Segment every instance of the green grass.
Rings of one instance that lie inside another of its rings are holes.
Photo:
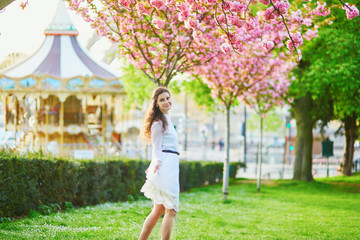
[[[316,180],[324,182],[337,182],[354,183],[360,183],[360,172],[355,172],[357,173],[353,173],[353,176],[339,176],[328,178],[320,178],[316,179]]]
[[[332,182],[328,179],[309,183],[290,181],[264,181],[260,193],[256,192],[256,184],[247,180],[238,180],[231,183],[230,188],[229,202],[222,203],[221,185],[217,185],[195,189],[189,192],[181,194],[180,205],[181,210],[177,215],[171,239],[212,240],[239,239],[360,239],[360,179],[354,175],[355,180],[351,180],[349,184],[343,181],[339,185],[339,178]],[[151,204],[149,200],[142,199],[134,202],[116,203],[108,203],[96,206],[75,209],[65,213],[59,213],[46,216],[33,213],[31,217],[0,225],[0,239],[137,239],[141,229],[144,219],[151,210]],[[149,239],[160,239],[160,224],[158,223]]]

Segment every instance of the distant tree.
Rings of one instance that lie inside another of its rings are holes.
[[[359,36],[360,30],[360,18],[353,19],[356,21],[347,22],[345,18],[341,18],[338,12],[333,27],[328,27],[323,30],[324,36],[328,42],[324,49],[323,65],[325,65],[322,71],[324,80],[330,82],[331,91],[334,101],[334,110],[335,118],[343,121],[345,139],[343,160],[342,165],[342,173],[349,176],[352,174],[352,170],[354,151],[354,143],[358,136],[360,112],[360,40]],[[320,63],[318,58],[316,64]]]
[[[274,82],[275,78],[279,77],[279,81],[284,81],[281,75],[286,73],[287,66],[293,66],[285,54],[283,53],[278,54],[274,51],[262,47],[262,42],[258,41],[248,48],[247,52],[242,55],[231,53],[222,54],[215,57],[207,64],[197,67],[194,72],[202,77],[204,81],[210,88],[213,96],[220,103],[224,106],[226,115],[225,146],[224,172],[223,179],[223,201],[227,200],[228,190],[230,151],[230,110],[242,100],[247,99],[249,103],[258,96],[266,93],[274,99],[283,94],[274,90],[278,87]],[[267,109],[272,104],[265,104],[260,106],[263,107]],[[274,91],[269,94],[267,89]],[[270,102],[270,98],[264,97]],[[285,81],[283,84],[286,85]]]
[[[284,105],[288,89],[290,82],[288,77],[291,70],[296,64],[283,62],[283,63],[278,65],[278,67],[275,72],[276,73],[265,75],[263,76],[263,80],[254,84],[248,91],[243,100],[252,107],[259,116],[259,120],[260,137],[258,147],[258,153],[257,176],[257,191],[260,191],[261,185],[262,156],[263,130],[263,123],[267,113],[276,105]]]
[[[360,117],[359,111],[360,71],[359,73],[360,63],[359,50],[360,42],[358,35],[360,29],[359,18],[356,18],[352,21],[347,21],[339,9],[334,9],[333,13],[335,17],[333,24],[318,30],[314,33],[320,35],[304,46],[302,51],[303,57],[298,68],[294,70],[294,75],[296,79],[290,87],[289,96],[293,96],[294,100],[291,105],[297,124],[297,137],[295,149],[295,161],[294,174],[293,178],[297,180],[305,180],[309,181],[313,180],[312,171],[312,145],[313,139],[312,130],[319,119],[325,124],[334,118],[339,119],[344,123],[346,140],[345,144],[343,162],[343,172],[347,175],[351,175],[351,167],[353,159],[354,143],[357,136],[358,128],[356,121]]]

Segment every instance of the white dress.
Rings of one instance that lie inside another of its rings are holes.
[[[168,125],[165,133],[163,133],[162,122],[157,121],[152,124],[151,131],[152,157],[151,163],[150,163],[146,177],[146,181],[140,191],[143,192],[146,197],[152,199],[154,203],[163,205],[167,209],[174,209],[177,213],[179,210],[179,156],[173,153],[162,152],[162,150],[169,150],[178,152],[178,136],[168,114],[165,114]],[[159,170],[154,173],[154,169],[158,161],[161,162]]]

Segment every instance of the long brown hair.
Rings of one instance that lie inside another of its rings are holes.
[[[152,98],[152,103],[147,112],[145,116],[145,121],[140,133],[140,136],[144,143],[145,142],[151,142],[151,128],[152,124],[156,121],[161,121],[162,123],[163,131],[164,133],[168,125],[165,115],[162,113],[158,105],[157,106],[157,101],[160,94],[167,92],[171,97],[171,95],[168,89],[164,87],[158,87],[153,91]]]

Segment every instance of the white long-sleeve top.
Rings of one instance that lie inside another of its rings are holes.
[[[172,123],[168,114],[165,114],[166,119],[168,124],[167,128],[163,134],[163,130],[162,123],[161,121],[157,121],[152,124],[151,129],[151,134],[152,154],[152,161],[161,161],[162,150],[167,150],[178,151],[178,136],[176,131]]]

